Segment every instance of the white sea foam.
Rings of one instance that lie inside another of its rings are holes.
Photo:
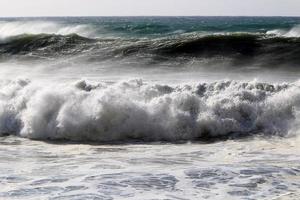
[[[254,82],[243,83],[232,81],[222,81],[209,84],[205,83],[192,85],[181,85],[174,87],[163,85],[147,84],[140,80],[127,81],[110,84],[105,83],[89,84],[84,81],[80,81],[73,85],[59,84],[42,85],[26,80],[18,80],[16,81],[2,81],[0,88],[0,133],[5,134],[13,134],[36,139],[64,139],[81,141],[85,140],[96,141],[122,141],[130,139],[149,141],[165,140],[169,141],[184,140],[195,140],[201,137],[212,137],[226,136],[233,133],[247,135],[259,132],[272,135],[281,135],[296,134],[293,128],[294,124],[299,124],[298,111],[300,104],[300,83],[272,85]]]
[[[91,37],[95,36],[95,30],[89,25],[85,25],[83,24],[79,25],[73,24],[75,25],[68,25],[52,22],[46,21],[48,22],[40,21],[6,21],[0,21],[0,39],[4,39],[10,37],[25,34],[57,34],[61,35],[76,34],[87,37]]]
[[[295,144],[295,138],[284,139],[280,138],[265,139],[260,137],[249,140],[235,141],[226,141],[207,144],[192,143],[178,144],[158,144],[95,145],[67,143],[66,145],[40,142],[14,137],[2,137],[0,148],[1,161],[0,174],[1,183],[0,198],[7,200],[21,199],[26,200],[37,200],[42,199],[63,200],[99,199],[103,200],[120,199],[132,200],[141,199],[145,200],[180,199],[205,199],[212,200],[235,199],[279,199],[300,199],[299,188],[300,165],[299,142]]]
[[[300,37],[300,26],[298,25],[299,26],[294,26],[294,27],[288,30],[281,29],[277,29],[273,30],[267,32],[268,35],[273,35],[283,37]]]

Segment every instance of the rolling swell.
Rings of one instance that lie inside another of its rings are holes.
[[[79,36],[75,34],[68,35],[64,36],[63,35],[45,34],[31,35],[25,34],[8,38],[4,42],[0,43],[0,50],[1,54],[20,55],[24,55],[34,53],[39,55],[57,56],[67,54],[72,54],[75,50],[80,51],[84,51],[84,46],[92,42],[93,40]]]
[[[212,83],[201,83],[193,85],[180,85],[176,86],[148,84],[140,80],[135,80],[112,83],[101,82],[97,83],[88,83],[84,81],[79,81],[73,84],[40,84],[24,80],[17,80],[13,81],[2,81],[0,85],[0,135],[15,135],[33,139],[45,140],[49,139],[54,140],[61,139],[74,141],[119,142],[132,140],[139,141],[177,141],[186,140],[199,141],[214,138],[249,136],[258,133],[267,136],[286,136],[298,134],[300,101],[300,86],[298,82],[287,84],[271,84],[255,82],[220,81]]]
[[[180,59],[180,62],[187,62],[193,59],[214,59],[221,62],[225,59],[231,60],[233,65],[235,64],[239,65],[252,63],[257,65],[270,66],[291,65],[298,66],[300,62],[300,38],[294,37],[287,37],[263,34],[238,33],[211,35],[204,35],[196,34],[181,34],[171,37],[130,39],[122,38],[100,39],[92,39],[83,37],[75,34],[67,35],[42,34],[34,35],[21,35],[12,37],[0,42],[0,53],[3,59],[12,56],[23,56],[23,57],[35,55],[38,57],[57,57],[81,55],[89,57],[89,60],[98,61],[105,59],[123,59],[135,57],[142,58],[147,58],[156,61],[175,61]]]

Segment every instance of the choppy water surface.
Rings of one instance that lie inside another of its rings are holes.
[[[299,140],[289,139],[265,139],[259,138],[255,139],[219,142],[207,144],[159,144],[96,145],[82,144],[54,144],[11,137],[1,138],[0,157],[0,195],[1,199],[148,199],[279,199],[300,199],[300,167]]]

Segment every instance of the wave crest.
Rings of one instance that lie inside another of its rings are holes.
[[[300,37],[300,25],[296,26],[294,26],[294,27],[288,30],[282,29],[277,29],[269,31],[267,31],[267,35],[274,35],[280,37]]]
[[[68,24],[68,25],[56,23],[55,22],[31,21],[0,21],[0,39],[5,39],[16,36],[28,34],[32,35],[43,34],[49,34],[64,35],[75,34],[80,35],[84,37],[91,37],[95,36],[95,30],[89,25],[85,25],[83,24],[79,25],[73,24],[75,25]]]
[[[63,139],[75,141],[90,141],[105,142],[134,140],[143,141],[163,141],[200,140],[212,138],[228,137],[232,135],[245,136],[260,133],[267,135],[279,135],[283,136],[296,133],[295,128],[299,122],[298,113],[300,102],[300,87],[299,83],[287,84],[270,84],[255,82],[249,82],[221,81],[213,83],[203,83],[192,85],[182,85],[174,86],[147,84],[140,80],[136,80],[113,83],[97,83],[91,84],[81,80],[73,85],[39,85],[26,80],[17,81],[3,81],[0,85],[0,133],[5,134],[12,134],[34,139]]]

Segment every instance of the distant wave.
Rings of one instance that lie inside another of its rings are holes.
[[[0,21],[0,39],[5,39],[11,37],[28,34],[27,35],[50,34],[63,35],[76,34],[80,35],[84,37],[91,37],[95,35],[95,31],[92,26],[88,25],[80,24],[82,25],[61,24],[47,21],[48,22],[40,21]]]
[[[300,38],[272,36],[264,34],[237,33],[219,34],[204,35],[202,34],[193,33],[189,34],[181,34],[172,37],[131,39],[125,38],[97,39],[84,37],[74,34],[65,35],[47,34],[27,35],[27,34],[11,37],[4,41],[0,42],[0,57],[7,59],[15,55],[24,57],[36,55],[38,57],[61,57],[67,55],[71,56],[80,55],[89,57],[90,60],[96,61],[100,61],[104,59],[119,59],[131,57],[132,58],[136,57],[140,60],[142,58],[147,58],[150,62],[171,61],[189,62],[192,59],[213,59],[222,62],[227,59],[231,61],[233,65],[254,64],[268,67],[270,66],[275,67],[280,65],[299,66],[300,60]]]
[[[271,136],[277,135],[284,136],[297,134],[300,120],[299,116],[300,102],[300,86],[299,82],[288,84],[271,84],[256,82],[219,81],[212,83],[201,83],[193,85],[180,85],[176,86],[148,84],[140,80],[135,80],[112,83],[88,83],[84,81],[78,81],[72,85],[46,84],[39,84],[25,80],[16,80],[14,81],[2,81],[0,85],[0,134],[5,135],[15,135],[33,139],[50,140],[61,139],[75,141],[89,141],[106,142],[134,140],[139,141],[156,141],[205,140],[209,138],[220,138],[233,136],[237,137],[253,135],[258,133]]]
[[[267,34],[270,35],[274,35],[280,37],[300,37],[300,25],[296,26],[291,29],[277,29],[269,31],[267,31]]]

